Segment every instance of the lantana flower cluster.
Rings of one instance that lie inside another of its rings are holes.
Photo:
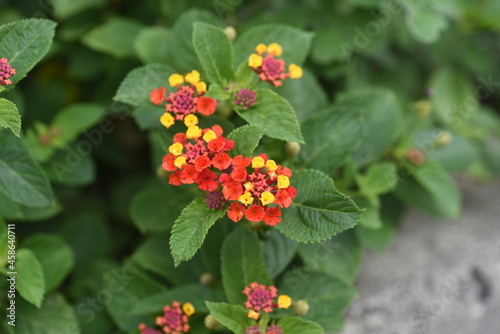
[[[217,107],[217,101],[209,97],[203,96],[207,89],[206,84],[202,81],[198,71],[194,70],[184,76],[177,74],[172,74],[168,80],[170,86],[176,89],[167,96],[167,88],[163,87],[155,88],[150,94],[150,101],[157,105],[161,105],[165,104],[165,113],[161,116],[160,121],[165,127],[169,128],[177,121],[185,121],[186,116],[198,113],[205,116],[208,116],[214,113]]]
[[[9,79],[12,75],[16,74],[16,70],[13,68],[8,64],[8,60],[5,58],[0,58],[0,85],[9,85],[13,82]]]
[[[146,324],[142,323],[138,327],[142,334],[161,334],[165,333],[170,334],[180,334],[189,333],[190,329],[190,326],[188,322],[190,316],[195,313],[195,307],[190,303],[186,303],[181,306],[181,303],[177,301],[173,301],[171,305],[168,305],[163,308],[164,315],[156,318],[156,324],[161,329],[149,327]]]

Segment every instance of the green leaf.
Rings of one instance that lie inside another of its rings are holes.
[[[152,104],[146,105],[140,105],[134,109],[133,114],[134,119],[141,130],[158,129],[164,128],[160,121],[161,116],[165,113],[165,107]]]
[[[230,94],[225,91],[222,87],[216,84],[211,84],[209,87],[208,91],[204,96],[210,97],[219,101],[224,101],[230,98]]]
[[[138,302],[150,296],[156,295],[165,291],[162,285],[157,282],[141,271],[130,264],[126,264],[120,271],[114,271],[106,272],[103,276],[104,282],[103,291],[108,291],[111,296],[105,306],[109,314],[119,328],[126,332],[136,330],[139,323],[148,321],[149,317],[140,315],[131,315],[131,311]]]
[[[198,22],[194,23],[193,38],[193,45],[199,60],[202,65],[208,80],[213,83],[216,83],[222,86],[226,84],[234,78],[233,63],[233,51],[231,43],[222,29],[205,23]]]
[[[224,289],[229,302],[232,304],[242,305],[247,298],[242,292],[245,287],[253,282],[270,286],[272,282],[267,272],[263,258],[262,249],[256,234],[245,228],[238,228],[229,235],[224,242],[221,253],[222,267],[222,276]]]
[[[290,271],[288,271],[283,278],[283,283],[279,288],[280,293],[291,296],[295,300],[306,300],[310,307],[308,313],[302,319],[313,321],[318,323],[323,327],[326,332],[339,331],[339,318],[357,294],[353,286],[338,279],[323,273],[310,271],[300,268]]]
[[[193,8],[183,13],[175,23],[171,30],[170,37],[168,41],[168,44],[171,51],[170,54],[172,66],[182,73],[187,73],[200,67],[193,43],[194,22],[203,22],[218,26],[220,26],[220,20],[212,13],[206,10],[204,10]],[[202,77],[202,82],[206,79]]]
[[[51,46],[55,31],[56,22],[45,19],[36,19],[32,18],[14,22],[0,26],[0,48],[3,57],[8,59],[10,65],[16,70],[16,74],[11,77],[13,85],[20,81],[43,57],[47,53]]]
[[[364,210],[359,222],[359,225],[367,228],[376,230],[382,227],[382,222],[380,217],[379,208],[380,210],[379,197],[376,195],[371,195],[367,198],[363,197],[355,197],[354,199],[359,208]]]
[[[60,144],[65,145],[77,138],[77,136],[95,125],[104,117],[106,110],[103,106],[95,103],[77,103],[69,106],[60,111],[54,119],[52,124],[60,133],[60,137],[56,138],[62,143]],[[110,126],[104,127],[100,123],[100,129],[96,129],[86,135],[88,140],[94,139],[91,143],[95,146],[100,144],[105,133],[112,131]],[[114,130],[114,125],[111,126]]]
[[[202,245],[206,235],[215,222],[226,214],[226,210],[210,210],[207,206],[204,199],[200,198],[193,201],[184,209],[174,224],[170,240],[170,246],[176,268],[182,262],[191,259]]]
[[[18,315],[16,318],[16,333],[45,334],[65,333],[66,334],[80,334],[80,329],[78,324],[78,320],[72,308],[62,295],[58,294],[52,294],[46,298],[41,308],[37,308],[29,304],[22,300],[19,301],[18,308]]]
[[[361,215],[360,210],[351,199],[337,190],[333,184],[333,180],[326,175],[317,170],[304,170],[300,171],[296,171],[291,179],[291,184],[299,190],[296,198],[295,198],[291,207],[283,210],[283,221],[276,226],[281,232],[291,239],[304,243],[311,243],[324,241],[330,238],[344,230],[354,227],[357,223]]]
[[[445,122],[449,127],[456,128],[464,124],[477,112],[479,105],[474,89],[470,82],[464,77],[450,68],[446,67],[440,69],[434,73],[430,80],[429,87],[433,92],[431,99],[436,116],[439,120]]]
[[[395,192],[399,199],[425,212],[440,218],[455,218],[459,216],[461,204],[461,197],[458,189],[451,178],[443,168],[437,164],[428,162],[427,163],[414,169],[410,177],[405,179],[400,182]]]
[[[336,169],[342,165],[350,154],[360,145],[362,136],[365,131],[365,127],[359,114],[353,108],[334,107],[312,116],[303,122],[302,126],[305,137],[306,144],[302,146],[298,157],[297,157],[300,168],[316,168],[330,175],[334,173]]]
[[[405,7],[406,13],[406,24],[413,37],[421,43],[430,44],[438,41],[443,30],[445,30],[448,26],[448,21],[446,16],[439,9],[439,1],[423,1],[405,0],[400,4]],[[457,6],[449,1],[445,1],[446,6]]]
[[[0,218],[0,268],[2,268],[6,265],[8,258],[9,243],[8,240],[8,228],[6,223]],[[12,241],[15,242],[15,239]]]
[[[357,178],[358,185],[359,185],[363,194],[373,195],[377,195],[385,193],[393,190],[397,184],[398,178],[397,171],[397,167],[394,163],[390,162],[382,162],[370,166],[364,175],[359,175]]]
[[[50,161],[41,165],[50,180],[54,183],[70,186],[81,186],[89,184],[93,182],[95,178],[95,171],[96,167],[91,155],[79,155],[79,148],[84,146],[79,146],[78,143],[74,143],[67,146],[62,150],[57,150],[50,160]]]
[[[15,135],[19,137],[21,128],[21,118],[18,112],[17,108],[15,104],[5,99],[0,98],[0,127],[5,128],[9,128]]]
[[[341,94],[337,99],[335,105],[355,108],[361,115],[365,121],[367,126],[367,133],[362,137],[362,141],[358,148],[354,153],[354,157],[359,166],[376,160],[383,156],[386,151],[392,146],[402,130],[402,126],[401,122],[402,116],[402,112],[397,98],[392,91],[384,88],[377,88],[365,88]]]
[[[73,267],[74,261],[74,256],[72,250],[63,239],[56,235],[48,234],[37,234],[27,238],[23,241],[22,246],[24,248],[30,249],[38,260],[43,269],[45,285],[45,291],[49,292],[57,288],[62,283]]]
[[[309,52],[314,34],[285,25],[279,24],[264,24],[250,29],[241,34],[237,39],[234,46],[235,54],[235,64],[239,64],[246,61],[251,54],[256,52],[254,50],[258,44],[263,43],[267,45],[271,43],[277,43],[281,45],[283,50],[283,54],[280,58],[284,59],[288,63],[294,63],[300,66],[305,60]]]
[[[106,0],[75,0],[67,1],[53,0],[49,0],[54,10],[55,16],[59,18],[64,19],[89,9],[98,8],[102,8],[106,4]]]
[[[170,36],[167,28],[158,26],[154,26],[152,27],[146,27],[141,30],[136,37],[134,43],[134,48],[140,60],[144,63],[168,63],[169,59],[169,48],[168,41]]]
[[[42,305],[45,291],[45,285],[43,269],[40,263],[31,250],[25,249],[19,249],[16,254],[16,262],[15,264],[17,272],[16,279],[16,288],[21,296],[26,300],[38,308]]]
[[[11,133],[4,130],[0,132],[0,190],[15,202],[33,207],[41,207],[50,205],[53,201],[53,196],[48,179],[41,169],[39,165],[34,161],[25,145],[24,140],[15,136]]]
[[[300,143],[304,142],[296,114],[291,105],[282,97],[269,89],[257,89],[257,104],[247,110],[236,110],[239,115],[251,125],[261,128],[264,134],[270,137],[286,141],[295,141]]]
[[[296,112],[300,122],[314,115],[327,106],[328,99],[323,87],[321,85],[314,74],[307,69],[304,69],[303,77],[298,80],[286,80],[283,82],[283,86],[273,88],[276,92],[285,98],[292,106]]]
[[[235,129],[228,135],[227,139],[234,140],[234,147],[231,151],[233,156],[242,155],[248,157],[253,156],[253,152],[257,147],[263,134],[263,130],[259,127],[251,125],[245,125]]]
[[[212,300],[213,298],[211,290],[205,286],[198,284],[185,284],[185,281],[182,285],[176,288],[146,297],[135,304],[130,313],[134,315],[145,315],[157,313],[165,306],[171,304],[174,300],[182,303],[191,302],[195,308],[197,313],[208,312],[205,302],[207,300]]]
[[[149,97],[150,92],[155,88],[163,86],[168,88],[168,80],[169,76],[175,73],[173,69],[166,65],[162,64],[150,64],[135,69],[130,72],[122,82],[114,98],[114,100],[134,105],[151,104]]]
[[[129,58],[135,56],[135,52],[133,42],[143,27],[142,23],[132,19],[121,17],[112,17],[105,22],[105,23],[94,28],[82,37],[82,42],[90,49],[108,54],[117,58]]]
[[[278,324],[284,332],[282,333],[291,334],[305,334],[303,333],[312,334],[324,334],[325,332],[322,327],[318,324],[313,322],[304,320],[300,318],[294,317],[288,317],[279,321]]]
[[[305,270],[312,271],[319,271],[341,280],[347,283],[353,283],[360,269],[362,256],[362,249],[360,244],[356,237],[355,232],[351,230],[341,233],[330,240],[317,244],[300,244],[298,250],[304,264]]]
[[[298,245],[295,241],[291,240],[276,230],[272,230],[268,232],[264,244],[265,264],[268,272],[273,279],[285,270],[295,255]]]
[[[225,303],[221,303],[205,302],[210,312],[218,322],[236,334],[243,334],[247,327],[253,326],[253,321],[247,316],[247,312],[242,306],[236,305],[232,305]]]
[[[61,204],[54,198],[52,202],[48,205],[43,207],[31,207],[12,201],[7,195],[0,191],[0,217],[11,220],[24,221],[31,222],[43,220],[48,219],[52,217],[61,212],[62,208]]]
[[[144,189],[137,193],[132,200],[130,208],[130,215],[134,223],[142,232],[151,231],[165,231],[170,229],[173,225],[176,219],[181,213],[181,208],[185,207],[192,200],[192,195],[182,190],[175,189],[170,186],[166,187],[149,187]]]

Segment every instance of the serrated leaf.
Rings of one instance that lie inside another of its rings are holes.
[[[262,138],[263,132],[261,128],[256,126],[250,125],[245,125],[238,128],[234,130],[228,135],[227,139],[234,140],[235,147],[230,152],[233,156],[242,155],[247,157],[251,157],[254,151],[257,147],[261,138]]]
[[[460,192],[450,176],[443,168],[435,163],[428,162],[423,165],[413,170],[411,176],[400,181],[395,192],[399,199],[425,212],[440,218],[455,218],[459,216],[461,205],[461,197]]]
[[[30,249],[19,249],[16,254],[16,262],[15,264],[17,272],[16,279],[16,288],[22,297],[29,302],[39,308],[42,304],[45,292],[45,283],[43,269],[40,263]]]
[[[130,208],[130,215],[135,225],[143,232],[150,231],[165,231],[170,229],[173,225],[176,219],[181,213],[182,208],[189,204],[193,196],[183,191],[175,190],[171,187],[154,188],[146,188],[137,193],[132,200]]]
[[[298,121],[295,112],[290,104],[281,96],[269,89],[257,89],[257,104],[247,110],[236,110],[238,114],[250,124],[261,128],[264,134],[270,137],[286,141],[295,141],[300,143],[304,143],[304,141]]]
[[[248,318],[246,310],[242,306],[236,305],[232,305],[225,303],[221,303],[205,302],[210,312],[218,322],[232,331],[236,334],[242,334],[245,332],[246,328],[252,326],[253,324],[252,320]]]
[[[350,230],[342,233],[329,240],[319,244],[299,244],[298,251],[307,271],[318,271],[323,272],[331,276],[339,279],[347,283],[353,283],[361,266],[362,250],[361,246],[355,235],[354,231]]]
[[[74,140],[79,135],[93,126],[98,123],[105,114],[106,110],[104,106],[94,103],[75,103],[65,108],[58,113],[52,122],[52,126],[55,126],[60,133],[60,135],[57,139],[65,145]],[[94,139],[92,143],[94,145],[98,145],[102,140],[105,133],[113,130],[104,129],[101,124],[101,129],[96,129],[99,132],[97,137],[93,134],[89,133],[88,135]],[[107,130],[106,132],[102,130]]]
[[[213,83],[216,83],[222,86],[234,78],[233,63],[233,51],[231,43],[222,29],[202,22],[194,22],[193,39],[194,48],[199,60],[202,65],[208,80]]]
[[[152,27],[147,27],[142,29],[137,35],[134,42],[134,48],[140,60],[144,63],[168,63],[169,59],[169,46],[168,41],[170,36],[169,34],[169,30],[164,27],[156,26]]]
[[[256,234],[246,228],[238,228],[229,235],[224,242],[221,253],[222,267],[222,275],[224,290],[228,299],[231,304],[243,305],[246,297],[242,292],[245,287],[254,281],[266,285],[271,285],[272,282],[267,272],[263,258],[262,249]]]
[[[57,288],[62,283],[73,267],[74,261],[74,256],[72,250],[63,239],[56,235],[48,234],[36,234],[25,239],[22,244],[22,247],[31,250],[40,263],[43,269],[45,285],[45,290],[49,292]]]
[[[269,233],[264,243],[264,250],[266,267],[268,272],[273,279],[285,270],[295,255],[298,245],[295,241],[291,240],[276,230],[273,230],[268,232]]]
[[[201,247],[206,236],[209,230],[218,219],[222,218],[225,214],[227,210],[210,210],[207,206],[204,199],[200,198],[193,201],[184,209],[174,224],[170,240],[170,246],[172,255],[176,267],[182,262],[191,259]]]
[[[6,100],[7,99],[0,98],[0,127],[7,128],[11,130],[15,135],[19,137],[21,128],[21,118],[17,109],[16,105],[10,101]]]
[[[91,49],[96,51],[105,53],[113,56],[117,58],[135,57],[135,52],[133,42],[134,40],[141,30],[143,26],[139,21],[123,17],[112,17],[105,22],[105,23],[94,28],[82,37],[82,42]]]
[[[305,333],[310,334],[324,334],[325,332],[321,326],[315,322],[303,320],[303,319],[295,317],[288,317],[283,319],[278,322],[278,326],[280,326],[284,333],[289,334],[301,334]]]
[[[310,307],[308,312],[302,319],[313,321],[318,323],[323,327],[326,332],[339,331],[339,321],[343,313],[350,303],[357,295],[353,286],[338,279],[330,276],[324,273],[307,271],[301,268],[290,271],[288,271],[283,278],[283,283],[279,288],[280,293],[292,296],[294,300],[306,300]]]
[[[334,173],[336,169],[342,165],[350,154],[360,145],[362,136],[365,130],[365,127],[360,115],[353,108],[334,107],[323,111],[305,120],[302,124],[306,144],[302,146],[298,157],[297,157],[300,168],[316,168],[330,175]],[[359,134],[353,137],[353,133]]]
[[[300,66],[305,61],[310,49],[313,37],[313,33],[307,32],[290,26],[279,24],[265,24],[251,28],[243,33],[237,39],[234,46],[235,54],[235,64],[239,64],[247,60],[250,55],[255,52],[254,49],[258,44],[263,43],[267,45],[271,43],[277,43],[281,45],[283,49],[283,53],[280,58],[284,59],[287,63],[294,63]]]
[[[41,308],[37,308],[29,304],[22,300],[19,301],[18,308],[18,316],[16,320],[16,333],[43,334],[52,334],[56,333],[75,334],[80,334],[80,329],[78,324],[78,320],[72,308],[62,295],[58,294],[52,294],[46,298]]]
[[[397,167],[394,163],[390,162],[382,162],[373,165],[368,169],[364,175],[358,175],[357,180],[363,194],[373,195],[377,195],[385,193],[390,191],[394,189],[397,183],[398,179],[397,171]]]
[[[362,141],[358,148],[354,153],[354,157],[359,166],[379,159],[393,144],[402,130],[401,125],[402,112],[398,100],[392,91],[384,88],[364,88],[339,95],[334,105],[354,108],[361,116],[366,123],[367,129],[366,135],[362,136]]]
[[[205,300],[212,300],[213,298],[211,290],[205,286],[198,284],[186,284],[183,281],[182,285],[176,288],[166,291],[144,298],[134,305],[130,313],[134,315],[145,315],[157,313],[160,310],[165,306],[170,304],[174,301],[178,301],[182,304],[188,302],[192,303],[196,310],[196,312],[207,312],[208,310],[205,304]]]
[[[2,57],[7,58],[11,66],[16,70],[16,74],[10,78],[13,85],[20,81],[43,57],[49,50],[54,36],[56,23],[46,19],[37,19],[31,18],[6,24],[0,27],[0,50],[2,50]]]
[[[229,93],[225,91],[222,87],[217,84],[211,84],[209,87],[208,92],[203,96],[207,96],[210,97],[219,101],[224,101],[228,99],[229,99],[230,95]]]
[[[304,243],[320,242],[330,238],[344,230],[354,227],[357,223],[361,215],[360,210],[350,198],[340,192],[334,187],[332,179],[318,170],[304,170],[295,172],[291,179],[291,184],[299,190],[296,198],[295,198],[291,207],[283,210],[283,220],[275,227],[289,238]]]
[[[150,104],[149,95],[151,91],[155,88],[163,86],[164,87],[169,87],[168,82],[168,77],[176,72],[173,69],[167,65],[161,64],[149,64],[135,69],[130,72],[122,82],[114,98],[114,100],[130,104],[137,106],[143,104]]]
[[[24,140],[15,136],[6,130],[0,131],[0,190],[15,202],[33,207],[41,207],[50,205],[53,201],[53,196],[48,179],[38,164],[34,161],[25,145]]]

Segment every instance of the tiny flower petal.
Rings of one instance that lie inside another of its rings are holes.
[[[150,93],[150,101],[155,104],[157,105],[161,105],[164,100],[166,92],[166,88],[164,87],[154,88]]]
[[[202,131],[198,126],[194,125],[195,126],[190,126],[186,132],[186,135],[188,139],[198,138],[201,137],[202,133]]]
[[[248,61],[248,65],[253,68],[257,68],[261,66],[263,62],[263,60],[262,56],[255,54],[251,54]]]
[[[243,217],[246,209],[243,205],[236,202],[232,202],[228,209],[227,215],[232,221],[236,222],[240,221]]]
[[[164,113],[160,118],[160,120],[161,124],[167,128],[167,129],[171,127],[175,122],[174,117],[169,113]]]
[[[275,199],[274,195],[272,193],[268,191],[264,191],[261,195],[260,199],[262,204],[263,205],[267,205],[273,203]]]
[[[194,314],[195,313],[195,309],[193,305],[192,304],[188,302],[188,303],[183,304],[182,309],[187,316],[190,316]]]
[[[277,165],[275,161],[270,159],[266,163],[266,168],[270,171],[275,171],[277,169]]]
[[[282,54],[282,48],[279,44],[275,43],[271,43],[267,48],[267,52],[272,54],[277,57],[281,56]]]
[[[183,168],[182,167],[186,162],[186,158],[183,156],[179,156],[175,159],[174,164],[175,166],[179,168]]]
[[[290,78],[294,79],[298,79],[302,77],[303,75],[303,71],[301,67],[295,64],[290,64],[288,69],[289,71]]]
[[[196,89],[199,94],[201,94],[205,92],[206,92],[206,84],[203,82],[198,82],[196,85]]]
[[[274,226],[278,224],[281,220],[281,209],[278,207],[267,207],[266,210],[264,218],[264,223],[269,226]]]
[[[184,117],[184,124],[188,127],[195,125],[197,125],[199,122],[198,117],[193,114],[189,114]]]
[[[248,314],[248,318],[255,319],[253,320],[258,320],[260,316],[260,313],[253,310],[249,310]]]
[[[186,82],[187,82],[192,85],[196,85],[200,80],[200,74],[198,71],[194,70],[192,72],[188,73],[185,77]]]
[[[278,178],[277,183],[278,181],[278,188],[280,189],[289,187],[290,185],[289,177],[284,175],[279,175]]]
[[[214,98],[206,97],[202,96],[204,97],[198,97],[197,102],[197,109],[199,113],[205,116],[208,116],[213,114],[217,108],[217,102]]]
[[[255,51],[256,52],[260,55],[261,55],[265,52],[267,51],[267,46],[265,44],[261,43],[256,46]]]
[[[246,182],[244,185],[245,190],[249,191],[253,189],[253,184],[250,182]]]
[[[184,84],[184,78],[182,75],[178,74],[172,74],[169,78],[169,84],[171,87],[175,87],[181,85],[183,82]]]
[[[253,205],[249,207],[248,207],[245,213],[245,217],[250,221],[255,222],[259,222],[263,220],[265,213],[265,208],[259,205]]]
[[[200,172],[207,168],[211,165],[211,163],[210,159],[206,156],[202,155],[204,156],[198,156],[194,161],[194,165],[197,171]]]
[[[254,198],[252,196],[250,192],[246,191],[238,199],[240,202],[247,206],[253,203]]]
[[[210,130],[203,135],[203,140],[208,143],[209,142],[212,140],[217,138],[217,136],[214,131]]]
[[[183,145],[179,143],[175,143],[169,146],[169,153],[173,154],[174,156],[178,156],[182,153],[183,147]]]
[[[232,160],[231,159],[228,154],[223,152],[218,152],[220,153],[215,154],[212,159],[212,166],[220,170],[222,170],[227,169],[230,165]]]
[[[265,163],[264,159],[262,157],[258,156],[252,159],[252,168],[260,168],[264,167]]]
[[[280,295],[278,298],[278,304],[279,308],[287,309],[291,306],[292,302],[292,299],[287,295]]]

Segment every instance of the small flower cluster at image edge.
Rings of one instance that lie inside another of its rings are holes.
[[[16,74],[16,70],[13,68],[8,64],[8,60],[5,58],[0,58],[0,85],[6,86],[7,85],[11,85],[13,82],[9,79],[12,75]]]

